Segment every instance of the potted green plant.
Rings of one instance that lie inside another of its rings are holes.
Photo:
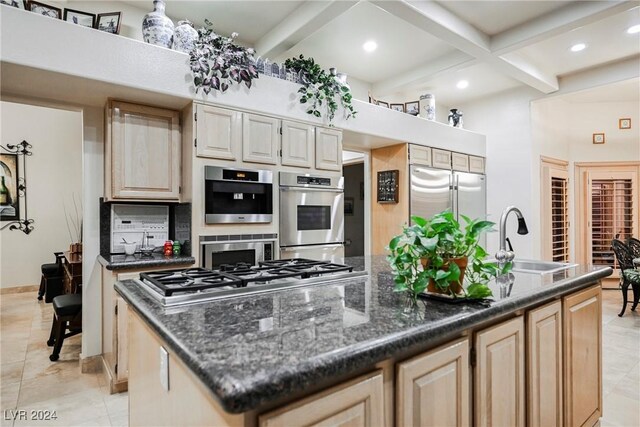
[[[488,253],[479,245],[480,235],[492,229],[494,223],[485,220],[471,219],[462,215],[465,224],[462,228],[451,211],[446,211],[427,219],[412,215],[413,225],[404,228],[402,233],[391,240],[388,247],[390,254],[388,258],[393,272],[396,291],[406,291],[414,302],[423,291],[447,295],[453,298],[483,299],[493,295],[488,285],[489,281],[500,274],[505,273],[511,268],[510,263],[501,270],[495,263],[485,262]]]

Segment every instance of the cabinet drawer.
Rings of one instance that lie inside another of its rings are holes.
[[[432,156],[430,147],[425,147],[411,144],[409,148],[410,150],[410,164],[414,164],[426,166],[432,166]]]
[[[452,165],[452,169],[458,171],[469,172],[469,156],[465,154],[457,153],[452,153],[452,159],[451,157]]]
[[[303,400],[268,413],[259,417],[259,427],[285,427],[297,425],[319,425],[380,426],[384,425],[384,401],[383,378],[382,372],[378,370],[370,374],[309,397]]]
[[[469,172],[478,173],[485,173],[485,160],[483,157],[469,156]]]
[[[435,167],[445,169],[451,169],[451,152],[444,150],[436,149],[432,149],[432,166]]]

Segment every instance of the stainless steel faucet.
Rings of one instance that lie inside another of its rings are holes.
[[[500,244],[499,250],[496,254],[495,257],[498,262],[498,265],[502,268],[514,259],[515,255],[513,251],[508,251],[507,248],[506,225],[508,217],[511,212],[515,213],[518,219],[518,228],[517,233],[523,235],[528,234],[528,229],[524,218],[521,211],[514,206],[509,206],[503,210],[501,215],[499,228]]]

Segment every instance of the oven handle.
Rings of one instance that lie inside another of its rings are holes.
[[[289,247],[280,247],[281,250],[285,252],[290,252],[307,249],[330,248],[336,248],[344,246],[343,243],[338,243],[334,244],[330,244],[310,245],[288,246]]]
[[[280,186],[280,190],[281,192],[286,191],[310,192],[327,192],[344,193],[344,189],[332,188],[325,188],[303,187],[292,187]]]

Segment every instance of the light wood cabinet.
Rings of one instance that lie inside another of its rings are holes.
[[[433,148],[432,151],[432,166],[438,168],[451,170],[451,152],[444,150],[437,149]]]
[[[469,172],[484,174],[485,172],[485,159],[482,157],[472,156],[468,156],[469,160]]]
[[[332,388],[303,400],[268,413],[259,417],[259,427],[317,426],[384,426],[384,401],[383,376],[381,371],[376,371],[370,374]]]
[[[468,426],[470,422],[470,395],[469,338],[463,338],[402,363],[398,365],[397,374],[396,405],[397,426],[406,426],[425,427],[434,426]]]
[[[315,132],[314,126],[296,122],[282,121],[282,156],[281,161],[282,165],[294,166],[308,168],[312,167],[314,163],[314,154]]]
[[[244,113],[242,123],[242,157],[243,161],[247,162],[267,164],[277,164],[280,141],[280,120],[269,117]]]
[[[474,396],[475,426],[505,426],[516,427],[525,425],[525,357],[524,350],[525,342],[523,317],[519,316],[511,320],[481,331],[475,336],[475,347],[477,363],[474,375]]]
[[[527,414],[528,426],[551,427],[555,426],[562,427],[563,400],[562,371],[563,358],[562,349],[562,302],[558,300],[527,313],[527,393],[528,397]]]
[[[410,144],[409,149],[409,163],[418,165],[427,166],[432,166],[432,157],[431,148],[417,145]]]
[[[316,128],[316,139],[315,162],[316,169],[340,171],[342,170],[342,132],[336,130],[321,128]]]
[[[602,324],[601,289],[599,285],[563,298],[563,314],[564,370],[564,425],[568,427],[577,426],[593,426],[602,415]]]
[[[242,145],[242,114],[241,112],[197,104],[196,109],[196,154],[200,157],[204,157],[228,160],[236,160]]]
[[[451,161],[452,169],[456,171],[469,172],[469,156],[465,154],[457,153],[451,153]]]
[[[105,198],[112,199],[179,200],[181,176],[180,170],[181,160],[181,147],[179,117],[179,112],[170,110],[116,101],[110,101],[107,107],[107,120],[105,144]]]

